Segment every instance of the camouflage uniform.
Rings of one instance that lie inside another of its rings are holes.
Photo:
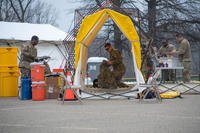
[[[116,89],[117,87],[117,83],[116,85],[114,74],[110,69],[108,63],[107,65],[107,61],[106,63],[104,60],[100,66],[100,73],[97,78],[98,78],[98,87],[109,89]]]
[[[165,47],[163,46],[159,49],[158,54],[159,55],[162,57],[165,57],[172,58],[174,55],[170,53],[176,50],[175,46],[173,44],[169,44]],[[173,70],[169,69],[170,70],[162,70],[163,72],[163,76],[164,80],[174,81],[175,77],[175,72]]]
[[[190,44],[188,40],[184,38],[182,41],[181,39],[180,46],[177,52],[180,60],[184,68],[183,71],[183,82],[190,82],[191,76],[190,78],[191,63],[191,53]]]
[[[37,54],[37,50],[32,44],[28,44],[30,45],[23,46],[21,52],[21,59],[19,65],[21,73],[21,77],[27,76],[30,77],[30,68],[31,70],[30,66],[30,63],[34,62],[35,58],[36,60]]]
[[[121,81],[122,77],[125,73],[126,69],[124,64],[123,63],[123,59],[120,51],[116,49],[112,49],[112,51],[110,53],[110,57],[109,61],[111,61],[113,69],[114,76],[117,84],[117,86],[122,87],[127,87],[127,85],[123,84]]]
[[[163,46],[159,49],[158,54],[162,57],[173,57],[173,54],[170,53],[175,50],[175,46],[171,44],[169,44],[165,47]]]

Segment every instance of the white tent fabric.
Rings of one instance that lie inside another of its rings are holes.
[[[10,22],[6,22],[0,21],[0,30],[1,28],[0,36],[0,40],[18,40],[29,41],[33,35],[37,35],[39,37],[40,41],[63,41],[67,35],[67,33],[63,31],[62,31],[55,27],[49,24],[36,24],[24,23]],[[72,40],[68,40],[70,41],[74,41],[75,40],[72,36]]]
[[[55,68],[64,68],[65,63],[65,59],[56,46],[55,46],[51,44],[39,44],[37,47],[38,55],[39,57],[44,56],[50,56],[51,58],[48,62],[49,65],[51,70]]]
[[[33,35],[37,35],[39,38],[39,43],[37,46],[38,56],[50,56],[51,58],[48,63],[51,69],[51,70],[55,68],[62,68],[64,67],[65,59],[58,49],[54,44],[58,44],[58,46],[61,46],[62,42],[65,38],[67,35],[67,33],[62,31],[55,27],[51,25],[47,24],[36,24],[24,23],[8,22],[4,22],[0,21],[0,30],[1,28],[0,37],[0,46],[7,47],[7,42],[8,42],[12,45],[10,46],[18,47],[19,49],[19,53],[22,46],[22,45],[26,45],[30,43],[30,40]],[[76,40],[72,37],[71,36],[72,39],[67,41],[72,41]]]

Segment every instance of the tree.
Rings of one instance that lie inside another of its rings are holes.
[[[0,20],[3,21],[16,22],[20,22],[39,23],[48,23],[54,25],[56,25],[56,17],[57,13],[56,13],[55,9],[52,8],[52,6],[42,2],[38,0],[0,0]]]
[[[148,24],[148,32],[152,38],[155,38],[156,36],[156,12],[157,14],[156,7],[156,3],[157,5],[156,0],[148,0],[150,1],[146,0],[147,3],[148,1],[148,10],[147,14]]]
[[[16,19],[16,17],[14,11],[12,9],[8,0],[0,0],[0,21],[12,21]]]
[[[200,22],[199,20],[200,16],[198,12],[199,12],[200,1],[196,0],[191,0],[193,1],[187,0],[170,0],[166,1],[158,0],[145,0],[139,3],[145,8],[148,7],[148,10],[144,10],[145,12],[142,16],[142,22],[149,22],[145,24],[147,26],[149,30],[148,31],[151,36],[156,40],[155,44],[156,43],[166,34],[173,34],[177,32],[179,32],[183,33],[188,37],[194,41],[199,41],[200,37],[194,36],[197,35],[193,33],[198,33],[200,32],[199,25],[200,27]]]

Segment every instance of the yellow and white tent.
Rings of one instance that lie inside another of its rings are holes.
[[[139,37],[134,26],[134,25],[129,17],[125,15],[119,13],[110,9],[104,9],[102,10],[97,12],[84,18],[81,25],[78,33],[76,38],[75,47],[75,63],[76,71],[74,79],[74,85],[82,85],[84,77],[85,77],[86,65],[87,60],[88,48],[95,37],[106,21],[110,18],[115,22],[121,31],[127,38],[131,43],[132,45],[132,53],[133,57],[134,69],[135,71],[137,84],[144,83],[144,79],[141,73],[140,69],[141,65],[141,61],[140,44]]]

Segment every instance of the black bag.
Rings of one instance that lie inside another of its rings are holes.
[[[146,89],[142,91],[142,97],[143,97],[146,95],[145,99],[152,99],[156,97],[155,92],[153,90],[148,90],[148,89]],[[138,94],[138,98],[140,98],[140,95]],[[146,93],[147,93],[147,94]]]
[[[151,99],[156,97],[155,92],[152,90],[151,90],[146,89],[142,91],[143,96],[146,95],[145,99]],[[147,93],[149,94],[146,94]]]
[[[98,79],[94,79],[93,82],[93,86],[94,88],[98,88]]]

